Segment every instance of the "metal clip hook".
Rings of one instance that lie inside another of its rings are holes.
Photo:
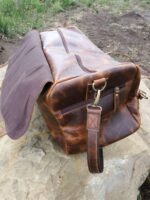
[[[93,106],[97,106],[98,102],[99,103],[101,95],[101,90],[102,92],[105,88],[107,84],[106,80],[104,86],[100,89],[96,89],[94,83],[92,85],[93,90],[96,92],[96,96],[94,101]]]
[[[104,85],[101,89],[97,89],[96,90],[95,85],[93,81],[92,88],[96,93],[98,90],[103,91],[104,90],[107,84],[107,81],[105,81]]]
[[[100,99],[101,91],[102,90],[98,90],[94,101],[93,106],[96,106],[98,103]]]

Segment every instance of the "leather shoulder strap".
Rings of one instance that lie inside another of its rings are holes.
[[[89,171],[92,173],[99,173],[103,171],[103,151],[102,147],[99,147],[100,126],[102,108],[98,106],[87,105],[87,128],[88,132],[87,139],[87,158]]]

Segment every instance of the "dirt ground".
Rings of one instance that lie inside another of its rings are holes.
[[[0,64],[3,64],[8,61],[8,59],[18,47],[19,45],[19,39],[17,38],[12,40],[5,38],[0,35]]]
[[[113,16],[105,12],[101,12],[97,15],[92,14],[84,17],[80,23],[83,24],[83,28],[88,31],[87,32],[89,36],[97,45],[99,47],[112,56],[121,61],[130,61],[140,65],[145,73],[150,73],[150,13],[138,12],[133,11],[120,16]]]
[[[130,61],[135,63],[141,66],[142,74],[150,76],[150,10],[131,11],[120,15],[115,15],[111,13],[106,10],[97,11],[89,8],[77,8],[73,10],[69,10],[63,13],[58,14],[54,19],[53,24],[49,24],[48,28],[52,26],[67,25],[77,25],[82,31],[86,33],[89,38],[101,49],[117,59],[121,61]],[[17,38],[10,40],[1,36],[0,37],[0,64],[5,63],[10,55],[14,52],[19,45],[19,39]],[[142,187],[142,192],[143,200],[150,200],[150,178],[148,178],[146,182]]]

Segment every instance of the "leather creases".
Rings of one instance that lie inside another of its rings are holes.
[[[139,99],[145,97],[144,93],[139,93],[140,73],[139,67],[133,63],[128,62],[120,63],[102,51],[91,42],[81,31],[74,27],[69,27],[67,28],[60,28],[56,30],[43,32],[41,34],[41,38],[45,55],[53,76],[53,84],[44,92],[39,96],[38,101],[39,107],[53,138],[64,150],[68,154],[77,153],[87,151],[88,165],[90,172],[95,173],[102,172],[104,167],[103,158],[103,147],[125,138],[135,132],[140,127]],[[101,89],[105,84],[105,89]]]

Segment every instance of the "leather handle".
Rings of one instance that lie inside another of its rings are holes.
[[[99,146],[100,128],[101,115],[102,109],[100,106],[96,106],[88,105],[87,108],[87,128],[88,132],[87,139],[87,159],[89,171],[92,173],[98,173],[102,172],[104,167],[103,160],[103,151],[102,147]]]

